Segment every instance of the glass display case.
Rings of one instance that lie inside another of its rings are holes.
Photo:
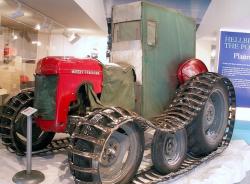
[[[106,57],[107,45],[107,35],[97,35],[91,30],[76,28],[68,27],[59,23],[52,18],[34,10],[24,4],[22,4],[18,1],[12,0],[0,0],[0,89],[5,89],[10,96],[14,95],[22,89],[32,87],[34,86],[34,74],[37,62],[42,58],[48,56],[71,56],[80,58],[96,56],[101,62],[105,63],[108,61]]]
[[[8,0],[0,0],[0,89],[4,89],[11,96],[18,92],[22,89],[32,87],[34,86],[34,74],[37,61],[42,58],[52,54],[55,47],[51,41],[53,34],[62,33],[64,29],[64,27],[56,22],[26,6],[16,1]],[[61,47],[57,47],[57,51],[63,56],[63,52],[59,50],[64,46],[64,39],[60,43]]]

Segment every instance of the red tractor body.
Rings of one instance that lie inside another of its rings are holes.
[[[79,87],[83,84],[92,84],[93,90],[96,94],[101,93],[102,89],[103,76],[102,71],[102,66],[99,61],[90,58],[82,59],[78,59],[71,57],[47,57],[40,60],[37,66],[36,71],[36,76],[41,76],[45,77],[52,76],[57,76],[55,93],[55,103],[53,108],[56,108],[53,110],[54,114],[54,118],[44,118],[42,114],[37,117],[36,121],[40,128],[45,131],[56,132],[65,132],[67,124],[67,120],[69,109],[70,103],[77,101],[77,94]],[[36,82],[36,86],[41,85]],[[51,90],[50,88],[45,90]]]

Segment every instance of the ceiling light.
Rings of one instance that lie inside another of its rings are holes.
[[[40,30],[41,28],[40,24],[38,24],[35,26],[35,30]]]
[[[13,40],[15,40],[19,38],[17,37],[19,36],[15,35],[13,36]]]
[[[43,44],[39,41],[33,41],[30,43],[37,45],[37,46],[41,46]]]
[[[13,40],[17,40],[18,38],[19,37],[15,34],[13,34],[12,37]]]
[[[75,39],[75,33],[72,33],[72,34],[68,36],[68,41],[70,42]]]
[[[17,40],[18,38],[18,37],[15,33],[13,29],[11,36],[12,36],[12,40]]]
[[[79,34],[75,33],[73,33],[68,39],[71,44],[73,44],[77,42],[79,39],[80,41],[81,36]]]

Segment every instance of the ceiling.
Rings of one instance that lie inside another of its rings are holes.
[[[223,28],[246,30],[249,32],[250,28],[249,17],[250,19],[250,11],[249,9],[250,5],[250,1],[248,0],[213,0],[207,10],[197,32],[197,38],[203,39],[212,40],[216,41],[216,38],[220,29]]]
[[[106,25],[106,18],[111,16],[112,5],[114,5],[138,1],[136,0],[93,0],[89,1],[85,0],[0,0],[0,2],[5,2],[0,4],[0,8],[4,15],[9,15],[17,9],[17,1],[22,2],[22,10],[25,10],[25,16],[23,17],[17,18],[17,21],[24,22],[32,27],[39,23],[47,21],[53,24],[54,28],[63,30],[66,28],[70,28],[78,31],[82,30],[81,33],[105,35],[107,32]],[[211,0],[148,0],[151,2],[172,8],[186,15],[195,19],[197,24],[200,24],[203,16]]]
[[[32,27],[39,23],[47,21],[49,24],[53,24],[53,28],[59,30],[57,29],[63,30],[66,28],[75,29],[82,33],[90,34],[102,35],[106,33],[96,23],[80,6],[80,5],[73,0],[0,0],[0,4],[1,14],[8,18],[11,13],[15,12],[18,6],[17,1],[21,2],[22,6],[21,5],[21,9],[26,15],[15,20],[26,24]]]
[[[45,15],[51,18],[57,22],[65,26],[65,27],[76,28],[81,28],[98,29],[98,28],[94,21],[72,0],[19,0],[19,1]]]
[[[20,22],[18,22],[14,20],[7,17],[3,17],[5,16],[1,17],[1,26],[11,28],[9,29],[20,31],[36,32],[37,32],[37,31],[29,26],[26,25]]]

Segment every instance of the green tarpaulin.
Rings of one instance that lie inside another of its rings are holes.
[[[38,111],[39,116],[40,116],[45,120],[54,120],[55,116],[56,97],[56,93],[57,81],[58,77],[55,75],[43,76],[45,75],[36,75],[35,78],[35,98],[34,107],[39,110]]]

